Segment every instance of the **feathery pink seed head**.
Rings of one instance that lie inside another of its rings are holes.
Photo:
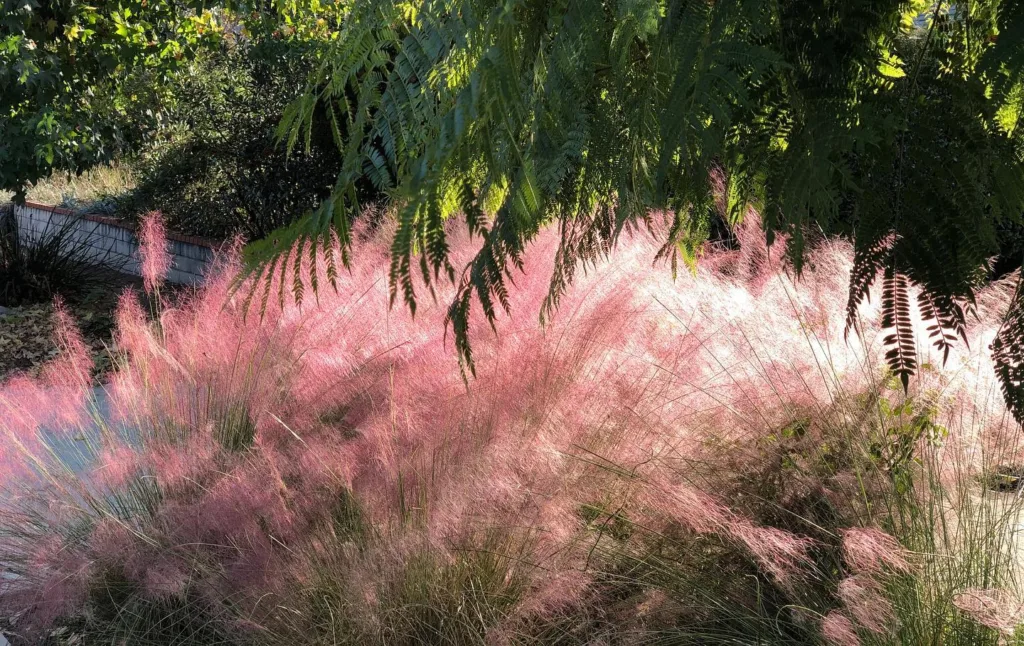
[[[822,621],[821,626],[822,634],[827,642],[832,646],[860,646],[861,642],[858,636],[854,625],[850,618],[841,612],[833,610],[828,613]]]
[[[667,491],[656,491],[652,493],[664,507],[666,512],[675,520],[697,533],[712,533],[722,531],[728,526],[732,516],[723,505],[703,492],[693,487],[683,485],[671,488]]]
[[[185,590],[189,581],[188,572],[175,563],[164,559],[149,564],[145,569],[142,588],[145,595],[151,599],[165,599],[181,595]]]
[[[93,477],[101,484],[108,489],[118,489],[126,485],[138,472],[140,465],[140,455],[129,446],[125,444],[118,443],[103,450],[92,473]]]
[[[891,604],[885,596],[881,585],[874,579],[865,575],[859,574],[847,578],[840,582],[838,589],[838,596],[843,602],[849,614],[860,625],[866,629],[877,634],[885,634],[891,631],[895,618],[894,612]]]
[[[906,573],[910,572],[910,564],[906,557],[906,552],[896,539],[889,534],[873,528],[852,528],[842,532],[842,547],[844,560],[850,569],[856,573],[878,574],[886,567],[895,572]]]
[[[91,356],[78,327],[61,299],[54,299],[53,319],[54,323],[54,339],[59,351],[59,359],[48,364],[43,370],[43,380],[49,385],[69,387],[81,387],[88,384],[92,365]]]
[[[1008,590],[1004,589],[984,589],[974,588],[965,590],[954,597],[953,604],[980,624],[998,631],[1006,635],[1013,635],[1017,626],[1024,622],[1024,601]]]
[[[810,560],[808,554],[813,544],[812,539],[801,537],[777,528],[756,526],[746,520],[737,519],[728,526],[728,531],[750,551],[762,566],[780,581],[786,583]]]
[[[171,265],[171,257],[167,249],[167,240],[165,227],[162,215],[158,212],[154,211],[148,213],[143,217],[139,231],[139,248],[141,271],[143,278],[145,290],[150,293],[157,289],[166,277]]]

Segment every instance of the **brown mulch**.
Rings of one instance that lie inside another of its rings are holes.
[[[0,381],[19,373],[37,377],[42,366],[59,353],[53,338],[53,304],[37,304],[8,309],[8,313],[0,316]],[[111,367],[113,308],[108,304],[96,303],[69,306],[69,311],[78,324],[94,361],[94,375],[99,376],[109,371]]]
[[[15,307],[7,307],[0,311],[0,383],[17,374],[38,375],[43,365],[59,353],[53,338],[53,303],[40,303]],[[114,350],[113,335],[116,308],[121,294],[129,288],[141,296],[143,292],[141,278],[111,272],[107,280],[85,293],[70,294],[64,299],[68,310],[77,324],[94,361],[93,378],[99,382],[112,371]],[[174,301],[183,294],[192,294],[194,287],[168,284],[162,291],[165,299]]]
[[[0,315],[0,382],[16,374],[38,375],[43,365],[59,353],[53,338],[53,303],[39,303],[6,308],[6,313]],[[93,377],[100,378],[112,370],[113,331],[115,312],[120,294],[128,287],[141,291],[141,280],[135,277],[111,273],[108,279],[84,293],[70,294],[65,300],[67,309],[76,322],[94,361]]]

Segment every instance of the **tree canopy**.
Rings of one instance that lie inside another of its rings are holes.
[[[11,190],[22,196],[26,184],[47,176],[55,169],[75,171],[110,157],[158,119],[165,77],[199,44],[219,36],[220,28],[215,15],[199,2],[173,2],[164,0],[100,1],[60,0],[3,0],[0,16],[0,190]]]
[[[139,146],[149,134],[161,126],[175,100],[173,78],[199,51],[220,49],[239,39],[325,40],[336,32],[339,4],[317,0],[274,0],[266,3],[236,0],[1,0],[0,5],[0,191],[12,191],[21,199],[26,186],[57,171],[77,172]]]

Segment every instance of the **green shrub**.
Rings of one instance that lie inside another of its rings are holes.
[[[305,214],[330,193],[340,166],[340,156],[323,119],[311,131],[310,147],[288,156],[274,135],[285,106],[301,89],[305,69],[311,64],[310,45],[270,38],[256,42],[240,42],[200,57],[180,75],[167,129],[154,145],[132,161],[138,178],[137,187],[119,200],[118,212],[131,218],[153,209],[162,211],[172,229],[195,235],[222,238],[239,233],[250,239],[260,238]]]

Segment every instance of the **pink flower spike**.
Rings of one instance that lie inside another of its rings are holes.
[[[171,257],[167,250],[166,231],[162,216],[159,212],[154,211],[146,214],[142,220],[139,232],[139,251],[141,267],[145,290],[150,293],[157,289],[164,280],[171,265]]]
[[[781,582],[785,583],[800,570],[801,566],[809,562],[808,552],[813,545],[813,541],[776,528],[755,526],[748,521],[735,521],[729,528],[729,532],[738,540],[744,544],[761,565]]]
[[[860,646],[861,642],[856,632],[853,622],[844,613],[837,611],[831,611],[823,620],[821,626],[822,633],[827,643],[833,646]]]
[[[885,565],[893,572],[906,573],[910,572],[910,565],[906,557],[906,552],[896,539],[889,534],[873,528],[852,528],[842,532],[842,547],[844,560],[853,572],[874,574],[881,573]]]
[[[879,635],[889,633],[895,619],[893,608],[889,601],[885,596],[879,583],[873,579],[864,575],[856,575],[845,579],[839,584],[838,595],[843,602],[847,610],[856,622],[866,629]]]
[[[116,489],[124,486],[137,474],[139,467],[139,456],[131,447],[125,444],[120,444],[106,448],[102,453],[92,474],[98,482],[111,489]]]
[[[1024,603],[1010,591],[1003,589],[968,589],[954,596],[953,605],[969,615],[978,623],[998,631],[1006,635],[1013,635],[1017,626],[1024,621]]]

